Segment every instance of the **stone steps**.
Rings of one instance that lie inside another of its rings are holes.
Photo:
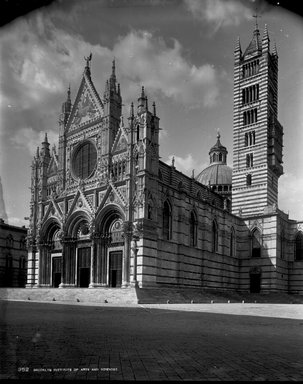
[[[223,291],[202,289],[203,288],[170,288],[166,287],[156,288],[110,288],[104,287],[91,289],[87,288],[0,288],[0,300],[27,300],[47,302],[54,301],[58,302],[75,303],[79,302],[84,303],[117,304],[121,305],[126,304],[165,304],[169,303],[173,304],[184,303],[239,303],[243,301],[249,303],[303,303],[303,295],[291,295],[284,293],[254,294]]]
[[[0,299],[5,300],[27,300],[49,302],[49,301],[66,302],[96,303],[129,304],[137,304],[136,288],[99,288],[95,289],[83,288],[0,288]]]
[[[172,303],[212,303],[210,302],[219,303],[238,303],[243,301],[249,303],[303,303],[303,295],[291,295],[284,293],[273,293],[263,294],[243,293],[226,291],[222,291],[198,288],[165,288],[143,288],[137,290],[138,303],[143,304]]]

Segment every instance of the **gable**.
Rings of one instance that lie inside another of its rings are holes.
[[[79,88],[77,96],[75,100],[67,126],[67,131],[72,131],[77,129],[82,126],[99,118],[103,117],[104,113],[104,108],[100,98],[96,91],[94,86],[91,80],[84,74],[81,84]]]
[[[47,171],[47,176],[50,177],[56,175],[57,175],[58,170],[58,166],[57,162],[55,158],[55,155],[53,155],[50,161]]]
[[[120,127],[117,133],[112,149],[112,154],[123,152],[127,150],[128,142],[127,136],[125,135],[124,131]]]

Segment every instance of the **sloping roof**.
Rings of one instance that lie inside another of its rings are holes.
[[[256,29],[253,34],[253,37],[244,54],[244,58],[248,56],[253,56],[256,54],[257,54],[261,53],[262,49],[262,44],[260,36],[260,33],[258,29]]]

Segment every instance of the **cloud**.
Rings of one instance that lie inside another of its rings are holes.
[[[10,225],[21,227],[23,226],[28,227],[29,223],[29,222],[23,219],[22,219],[15,217],[9,217],[8,222],[9,226]]]
[[[289,213],[291,219],[303,220],[303,197],[302,193],[303,187],[303,175],[295,175],[291,173],[288,173],[283,175],[279,181],[279,208],[286,213],[290,212]]]
[[[192,14],[194,18],[201,21],[205,21],[213,25],[215,30],[217,30],[221,27],[233,26],[238,25],[245,19],[251,19],[251,9],[247,6],[248,2],[245,3],[238,0],[202,0],[184,0],[187,8]]]
[[[38,146],[41,148],[41,144],[45,138],[45,133],[41,131],[42,132],[36,133],[32,127],[27,127],[17,130],[19,131],[10,137],[10,142],[17,148],[24,148],[28,150],[32,155],[34,155]],[[53,131],[48,131],[47,134],[48,142],[52,144],[57,143],[58,139],[58,133]],[[50,148],[51,150],[51,145]]]
[[[142,31],[133,31],[121,39],[114,47],[113,52],[118,62],[122,63],[119,74],[125,81],[128,85],[127,89],[132,91],[132,97],[134,97],[133,91],[137,96],[139,89],[139,85],[144,85],[150,93],[160,93],[178,103],[191,108],[203,107],[210,107],[215,105],[219,92],[217,80],[217,71],[211,64],[206,63],[198,67],[189,63],[182,55],[182,48],[179,42],[174,39],[171,47],[161,38],[154,37],[150,32]],[[127,98],[131,95],[127,92]]]
[[[185,157],[173,155],[172,154],[168,156],[168,161],[167,159],[166,164],[170,165],[172,164],[172,160],[174,157],[174,165],[177,170],[183,173],[191,176],[194,169],[194,173],[196,177],[203,169],[207,167],[207,165],[203,163],[203,164],[197,162],[193,157],[191,153],[188,153]]]
[[[54,25],[51,13],[36,12],[28,18],[21,18],[13,24],[2,29],[0,41],[2,55],[0,112],[1,118],[1,141],[8,139],[17,145],[32,149],[33,145],[34,133],[49,132],[58,129],[58,119],[62,103],[65,99],[68,85],[71,83],[73,101],[76,95],[84,68],[84,57],[93,52],[92,69],[92,78],[102,98],[106,80],[110,77],[112,59],[116,58],[117,75],[126,109],[138,96],[142,85],[145,86],[150,102],[163,96],[186,108],[211,107],[215,105],[219,94],[218,75],[217,71],[209,62],[199,66],[193,65],[185,59],[181,44],[176,40],[171,40],[169,44],[160,37],[154,37],[152,33],[144,31],[132,31],[118,39],[112,48],[90,43],[84,40],[82,36],[67,31]],[[21,138],[25,139],[22,145]]]

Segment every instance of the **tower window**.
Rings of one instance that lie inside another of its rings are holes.
[[[245,133],[245,146],[250,146],[255,145],[255,131],[250,131],[252,132]]]
[[[248,168],[253,167],[253,153],[250,153],[246,155],[246,167]]]
[[[243,123],[244,125],[248,125],[253,124],[257,122],[257,108],[256,108],[243,112]]]
[[[247,186],[251,186],[252,184],[252,175],[250,174],[249,173],[246,177],[246,184]]]
[[[242,105],[244,105],[259,100],[259,84],[255,84],[242,90]]]
[[[244,78],[252,76],[258,73],[259,71],[259,60],[255,60],[255,61],[248,63],[244,65],[243,64],[242,71],[242,77]]]

